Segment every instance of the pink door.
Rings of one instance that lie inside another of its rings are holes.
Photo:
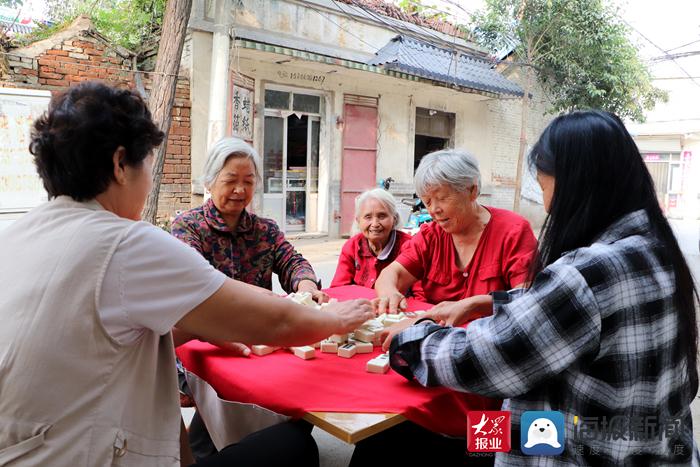
[[[340,235],[349,235],[354,221],[354,200],[363,191],[376,186],[377,124],[378,120],[377,103],[377,98],[358,96],[346,95],[344,107],[344,123],[341,186],[341,216]]]

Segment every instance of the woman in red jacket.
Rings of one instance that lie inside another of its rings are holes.
[[[355,201],[355,218],[360,232],[348,240],[343,246],[334,278],[331,283],[331,287],[354,284],[366,287],[372,288],[380,272],[397,257],[404,244],[410,240],[411,236],[404,232],[397,230],[400,222],[395,200],[391,194],[385,190],[378,188],[363,192]]]

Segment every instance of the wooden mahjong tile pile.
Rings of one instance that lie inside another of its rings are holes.
[[[334,334],[323,340],[312,345],[293,347],[287,348],[296,356],[305,360],[315,358],[315,350],[319,349],[322,353],[332,353],[343,358],[351,358],[357,354],[373,353],[374,346],[381,346],[381,335],[386,328],[403,320],[425,313],[420,311],[410,313],[384,314],[363,323],[359,328],[348,334]],[[330,304],[338,301],[332,298],[330,302],[319,305],[314,300],[309,292],[291,293],[286,298],[321,311]],[[388,353],[383,353],[369,360],[366,367],[366,372],[383,374],[389,370],[389,358]],[[253,345],[251,349],[253,354],[260,356],[267,355],[282,348],[266,345]]]

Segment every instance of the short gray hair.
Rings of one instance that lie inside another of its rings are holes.
[[[480,191],[480,174],[478,162],[474,156],[465,150],[455,149],[446,149],[427,154],[422,158],[416,171],[414,180],[416,192],[420,197],[428,190],[437,186],[446,185],[459,192],[466,192],[473,186],[477,186],[477,195]]]
[[[224,137],[215,143],[210,149],[203,171],[202,182],[207,189],[211,187],[226,163],[232,157],[248,158],[253,164],[257,181],[261,182],[261,173],[260,169],[261,165],[259,155],[251,145],[241,139],[234,137]]]
[[[356,222],[359,217],[362,204],[371,199],[377,200],[379,202],[388,210],[394,221],[393,229],[397,229],[400,224],[400,217],[396,205],[396,201],[392,194],[381,188],[373,188],[375,189],[366,190],[355,198],[355,216]]]

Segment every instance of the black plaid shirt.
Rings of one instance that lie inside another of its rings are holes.
[[[692,421],[689,406],[698,389],[690,381],[683,352],[679,344],[679,312],[671,302],[675,287],[674,273],[659,242],[649,231],[646,212],[638,211],[621,218],[590,246],[569,252],[541,272],[528,290],[509,292],[503,301],[495,300],[493,316],[474,321],[466,328],[445,328],[426,322],[408,328],[391,342],[391,363],[395,370],[428,386],[442,385],[458,390],[505,399],[502,409],[511,411],[513,449],[508,453],[497,453],[496,465],[518,466],[601,465],[700,465],[700,458],[692,437]],[[529,410],[556,410],[565,416],[565,451],[559,456],[527,456],[520,451],[520,416]]]

